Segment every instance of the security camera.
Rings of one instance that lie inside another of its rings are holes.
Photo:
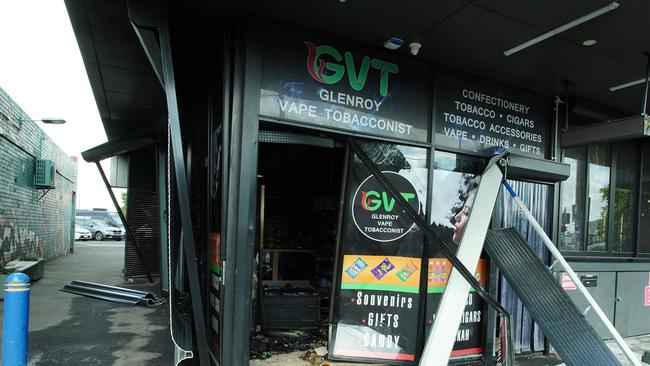
[[[418,55],[419,51],[422,46],[420,43],[416,42],[413,42],[409,44],[410,53],[414,56]]]

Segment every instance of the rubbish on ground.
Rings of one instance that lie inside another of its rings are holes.
[[[105,285],[101,284],[75,280],[69,285],[64,286],[61,290],[67,292],[85,296],[97,298],[109,301],[134,305],[140,304],[148,306],[155,306],[164,304],[165,300],[150,292],[146,292],[125,288]]]
[[[273,338],[299,338],[304,336],[307,335],[304,331],[298,330],[266,330],[266,335]]]
[[[318,366],[322,365],[325,361],[323,357],[319,356],[314,350],[309,350],[304,353],[300,358],[304,360],[309,362],[312,366]]]
[[[253,335],[250,340],[250,359],[267,359],[277,354],[282,354],[297,351],[308,351],[314,353],[315,356],[323,361],[313,350],[316,348],[326,348],[327,338],[327,328],[319,330],[311,330],[269,331],[266,333],[260,333]],[[314,365],[321,365],[319,363]]]

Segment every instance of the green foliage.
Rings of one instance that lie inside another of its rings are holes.
[[[121,193],[122,206],[121,207],[122,214],[126,217],[127,209],[127,203],[128,195],[128,191],[125,191]]]
[[[22,253],[18,259],[18,260],[23,261],[37,261],[40,259],[42,259],[36,254],[38,253],[32,252],[31,251],[29,252]]]
[[[601,188],[601,200],[605,203],[600,212],[601,219],[598,228],[598,235],[605,239],[607,230],[607,217],[609,213],[609,219],[613,221],[613,234],[614,240],[612,248],[613,251],[621,251],[624,243],[633,239],[633,207],[634,203],[632,190],[625,188],[615,188],[614,198],[613,213],[609,211],[609,186]]]
[[[4,261],[0,261],[0,275],[6,275],[11,273],[11,271],[7,269],[5,264]]]

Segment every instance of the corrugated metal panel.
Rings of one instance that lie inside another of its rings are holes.
[[[534,316],[556,350],[564,362],[569,365],[621,365],[612,352],[602,340],[579,309],[575,305],[548,269],[545,264],[539,261],[538,255],[530,244],[523,239],[517,227],[489,231],[485,241],[485,247],[494,264],[496,264],[526,307]]]
[[[505,278],[501,278],[500,289],[500,303],[513,315],[514,326],[515,352],[520,353],[544,350],[544,334],[529,313]],[[493,218],[493,227],[500,228],[514,227],[528,243],[543,263],[547,263],[549,254],[542,241],[519,211],[514,202],[502,188],[498,197]],[[548,234],[550,226],[552,211],[549,203],[551,186],[541,184],[509,180],[509,182],[527,207],[531,207],[531,213]]]
[[[165,303],[164,299],[158,297],[154,294],[150,292],[146,292],[125,288],[112,286],[96,283],[74,280],[69,285],[65,285],[61,290],[67,292],[106,300],[120,303],[124,303],[134,305],[141,304],[149,306],[160,305]]]
[[[125,251],[125,269],[124,274],[126,280],[130,272],[130,277],[136,277],[146,275],[144,269],[138,260],[132,245],[134,244],[133,237],[135,237],[149,272],[153,275],[160,274],[160,238],[159,215],[159,207],[157,193],[148,191],[129,189],[127,197],[127,220],[131,231],[127,236],[128,242]]]

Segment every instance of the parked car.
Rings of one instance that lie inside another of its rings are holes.
[[[88,240],[92,239],[92,236],[89,230],[83,228],[76,224],[75,225],[75,240]]]
[[[82,209],[76,210],[76,217],[81,217],[93,220],[98,220],[106,222],[110,226],[118,227],[123,229],[124,227],[117,212],[110,212],[105,209],[98,209],[97,208],[90,210]]]
[[[91,235],[95,240],[100,241],[106,239],[123,240],[125,231],[120,228],[111,226],[104,222],[105,221],[87,219],[77,217],[76,221],[79,226],[90,231]]]

